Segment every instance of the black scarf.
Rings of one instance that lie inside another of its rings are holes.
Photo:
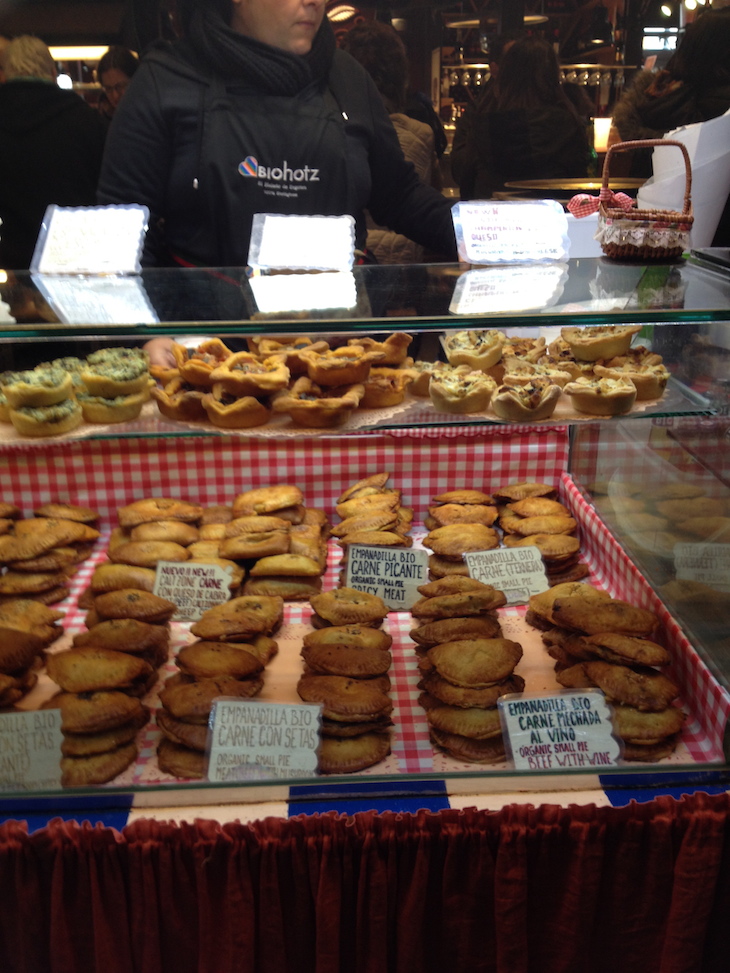
[[[252,84],[263,94],[295,96],[313,81],[323,81],[328,75],[336,46],[335,37],[326,15],[315,37],[311,51],[303,56],[290,53],[248,37],[230,28],[217,12],[207,7],[198,7],[191,20],[188,32],[188,41],[196,54],[209,70],[229,81],[241,81]]]

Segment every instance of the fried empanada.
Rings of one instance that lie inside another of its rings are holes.
[[[469,503],[452,503],[435,504],[428,508],[430,518],[434,522],[436,527],[458,524],[480,524],[489,527],[498,519],[498,511],[496,506],[492,505]]]
[[[219,676],[230,676],[237,679],[245,679],[257,675],[263,668],[261,661],[253,654],[246,651],[246,643],[230,643],[199,640],[181,647],[177,655],[175,661],[180,670],[198,679],[215,678]]]
[[[658,624],[658,618],[650,611],[617,599],[595,600],[590,604],[578,596],[570,596],[555,599],[549,615],[555,624],[589,634],[612,632],[646,638],[650,637]]]
[[[313,596],[310,600],[313,609],[319,616],[331,625],[365,624],[366,625],[378,624],[388,615],[388,608],[380,597],[348,587],[340,587],[330,591]]]
[[[506,755],[503,739],[501,735],[479,740],[467,738],[458,734],[448,733],[431,726],[429,731],[432,743],[456,759],[472,763],[498,763],[504,760]]]
[[[491,639],[501,637],[501,627],[498,619],[491,614],[487,613],[478,616],[454,617],[434,620],[411,630],[410,636],[419,646],[428,647],[451,641],[478,638]]]
[[[167,519],[141,524],[131,528],[130,537],[131,542],[150,541],[160,541],[171,542],[185,547],[201,538],[200,537],[198,528],[192,524],[174,520]]]
[[[107,555],[112,562],[126,564],[138,567],[155,568],[160,561],[184,562],[189,558],[188,548],[172,541],[152,540],[145,541],[130,541],[107,551]]]
[[[618,735],[628,743],[646,745],[659,744],[668,737],[673,736],[681,730],[686,718],[685,713],[679,708],[672,706],[658,712],[651,712],[641,711],[634,707],[626,705],[615,705],[613,713],[614,726]]]
[[[505,593],[488,585],[484,585],[483,589],[465,591],[428,598],[422,598],[412,606],[411,611],[414,618],[432,620],[454,617],[474,615],[478,615],[506,605],[506,598]]]
[[[654,712],[666,709],[679,695],[679,688],[662,674],[648,667],[638,669],[602,661],[584,662],[584,669],[589,678],[601,689],[609,700],[632,706],[641,711]]]
[[[203,640],[247,641],[249,635],[271,634],[279,625],[283,616],[283,599],[275,596],[257,596],[247,595],[235,598],[207,610],[200,619],[191,626],[192,634]]]
[[[322,716],[338,722],[369,722],[388,715],[392,712],[393,704],[387,693],[377,685],[375,680],[366,680],[334,675],[310,675],[301,676],[297,686],[298,695],[306,702],[322,703],[323,707]]]
[[[172,519],[190,523],[198,523],[203,515],[203,509],[200,505],[173,498],[154,497],[137,501],[118,509],[118,521],[121,528],[129,529],[143,523],[165,519]]]
[[[49,655],[46,664],[49,677],[61,687],[65,692],[78,693],[112,689],[130,689],[143,683],[155,672],[145,660],[133,655],[111,650],[88,647],[81,647],[67,650]]]
[[[470,552],[491,550],[499,546],[499,537],[495,530],[482,524],[454,524],[437,528],[428,533],[423,540],[423,545],[441,557],[458,557]]]
[[[337,738],[323,735],[318,750],[318,766],[321,774],[353,773],[374,765],[384,759],[390,752],[390,739],[388,733],[375,732],[362,734],[351,738]]]
[[[159,709],[155,714],[156,723],[166,738],[176,744],[202,752],[206,751],[209,730],[207,724],[190,723],[177,719],[164,709]]]
[[[446,705],[424,692],[419,695],[419,702],[425,710],[429,726],[446,733],[451,733],[471,739],[483,740],[501,736],[501,723],[499,711],[496,707],[486,709],[475,707],[464,708]]]
[[[86,787],[105,783],[116,777],[136,759],[138,751],[135,742],[129,742],[113,750],[86,756],[74,756],[62,757],[60,762],[61,770],[61,786],[66,787]]]
[[[132,588],[111,591],[96,595],[94,601],[94,608],[100,620],[130,618],[151,623],[164,623],[170,620],[178,608],[175,603],[149,592]]]
[[[151,623],[134,618],[112,618],[100,622],[92,628],[73,636],[73,647],[91,646],[138,654],[167,645],[169,641],[169,626],[161,623]]]
[[[176,743],[165,737],[160,741],[157,751],[158,766],[161,771],[179,779],[200,779],[206,776],[207,758],[205,754],[197,750]]]
[[[456,640],[434,646],[425,654],[428,661],[443,678],[455,685],[470,688],[485,688],[508,678],[522,657],[523,652],[520,644],[506,638],[471,638]]]
[[[263,686],[263,680],[257,676],[247,679],[239,679],[229,676],[218,676],[214,678],[201,679],[190,682],[175,682],[171,679],[167,681],[160,693],[160,701],[165,709],[175,718],[190,723],[206,725],[215,699],[227,696],[239,698],[250,698],[258,694]]]
[[[524,680],[514,673],[505,680],[483,688],[472,688],[457,686],[450,682],[434,669],[423,674],[419,684],[430,696],[447,705],[463,708],[490,708],[496,706],[500,697],[507,694],[523,692],[525,684]]]
[[[232,506],[233,517],[237,518],[244,515],[272,513],[280,509],[304,504],[304,499],[301,489],[295,485],[289,484],[278,484],[271,486],[248,490],[235,496]]]

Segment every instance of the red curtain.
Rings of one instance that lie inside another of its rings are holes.
[[[499,812],[457,811],[304,816],[288,820],[267,819],[248,826],[201,821],[182,826],[143,820],[118,831],[56,820],[31,836],[19,821],[0,826],[0,969],[5,973],[336,973],[619,973],[726,973],[730,967],[730,797],[698,794],[677,801],[667,797],[619,808],[511,805]]]

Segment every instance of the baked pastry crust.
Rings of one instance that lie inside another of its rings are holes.
[[[489,330],[479,330],[461,331],[450,334],[445,338],[444,345],[446,356],[451,365],[467,365],[470,369],[485,370],[495,365],[501,358],[504,345],[507,339],[505,333],[491,329]]]
[[[390,739],[388,733],[378,732],[359,734],[352,738],[342,737],[322,736],[318,751],[318,767],[320,772],[324,774],[353,773],[364,769],[380,762],[390,753]]]
[[[594,366],[594,374],[600,378],[627,379],[635,385],[637,392],[636,397],[637,401],[651,400],[661,398],[665,391],[670,374],[664,365],[638,365],[631,363],[617,365],[605,366],[598,362]]]
[[[443,557],[459,557],[468,552],[491,550],[499,546],[499,536],[493,528],[477,523],[456,523],[436,528],[428,533],[423,540],[423,546]]]
[[[153,674],[153,669],[144,659],[125,653],[90,647],[70,649],[49,655],[46,663],[49,677],[66,692],[77,693],[99,690],[120,689],[130,689]]]
[[[39,437],[47,437],[65,434],[78,427],[83,420],[83,414],[80,406],[75,398],[68,398],[54,405],[33,407],[25,406],[9,409],[9,415],[11,423],[20,435],[34,438]]]
[[[404,400],[408,387],[414,380],[417,374],[414,370],[407,368],[385,367],[373,366],[363,383],[364,387],[364,395],[360,403],[360,408],[383,408],[399,404]]]
[[[84,394],[78,394],[78,399],[85,422],[93,424],[112,424],[131,421],[139,417],[144,403],[150,399],[150,389],[146,386],[141,392],[109,398]]]
[[[552,416],[562,393],[560,386],[547,377],[536,377],[523,384],[514,386],[504,385],[497,389],[491,400],[492,407],[497,416],[508,421],[525,422],[545,420]]]
[[[207,417],[207,413],[203,405],[204,390],[185,381],[182,376],[178,375],[165,384],[162,388],[153,387],[150,393],[157,403],[160,414],[174,421],[204,421]]]
[[[266,424],[271,416],[271,409],[257,398],[251,395],[237,396],[225,390],[221,383],[214,383],[210,392],[203,395],[201,402],[209,421],[214,425],[223,428],[252,428]]]
[[[109,550],[107,555],[111,561],[141,567],[153,568],[161,561],[181,562],[187,560],[189,556],[187,548],[178,543],[170,541],[148,540],[146,541],[131,541]]]
[[[33,369],[17,372],[6,372],[0,375],[0,387],[9,406],[13,409],[24,407],[30,408],[52,406],[72,397],[73,393],[73,380],[71,375],[63,369],[51,366],[39,366]]]
[[[321,352],[314,351],[310,348],[302,352],[301,356],[307,367],[307,375],[312,382],[320,386],[335,387],[360,384],[367,378],[372,365],[384,361],[385,353],[381,351],[368,351],[360,344],[352,344]]]
[[[631,411],[637,397],[636,386],[627,378],[599,378],[589,379],[584,377],[567,384],[564,389],[565,393],[570,396],[573,406],[579,411],[595,415],[612,416],[625,414]]]
[[[207,387],[213,383],[212,372],[232,356],[232,352],[219,338],[210,338],[201,343],[196,349],[190,349],[178,343],[173,344],[172,351],[181,379],[190,385]]]
[[[112,398],[139,393],[149,389],[151,377],[149,371],[149,357],[142,349],[114,348],[101,350],[88,356],[85,364],[80,373],[80,378],[90,395],[105,398]]]
[[[86,756],[72,756],[62,757],[60,762],[61,772],[61,783],[63,787],[87,786],[98,785],[109,781],[116,777],[136,759],[138,753],[136,743],[129,742],[113,750]]]
[[[634,335],[640,331],[642,326],[638,325],[613,325],[580,327],[572,326],[561,328],[561,335],[575,358],[580,361],[596,362],[600,359],[610,359],[627,353]]]
[[[319,384],[307,376],[300,376],[289,390],[283,390],[275,395],[272,400],[273,411],[277,413],[288,414],[295,424],[309,428],[329,428],[342,425],[359,405],[365,393],[363,383],[332,385]]]
[[[133,502],[118,509],[117,514],[120,527],[127,529],[140,524],[158,520],[169,519],[178,520],[189,523],[197,523],[202,516],[203,508],[199,505],[175,498],[152,497]]]
[[[442,370],[432,375],[429,387],[429,395],[432,403],[437,411],[453,414],[468,414],[486,411],[497,386],[495,381],[488,375],[467,365],[458,365],[448,370]]]
[[[310,600],[312,607],[317,614],[332,625],[364,624],[369,625],[380,623],[388,613],[388,609],[382,599],[375,595],[347,587],[342,587],[313,596]]]
[[[360,337],[348,340],[348,345],[357,345],[361,347],[367,352],[377,352],[384,356],[379,363],[386,366],[401,366],[406,362],[408,349],[413,339],[412,335],[402,332],[393,332],[383,342],[369,337]]]
[[[252,396],[256,397],[270,394],[286,387],[290,378],[290,371],[279,356],[271,356],[261,359],[256,355],[245,350],[233,354],[211,371],[210,376],[211,386],[219,385],[223,391],[234,397]]]
[[[191,633],[200,639],[210,640],[247,641],[249,636],[272,633],[280,624],[283,614],[283,601],[280,597],[268,596],[240,596],[206,611],[200,619],[191,626]]]
[[[205,777],[207,768],[207,756],[202,752],[176,743],[164,736],[158,745],[157,754],[158,767],[161,771],[179,779],[200,779]]]

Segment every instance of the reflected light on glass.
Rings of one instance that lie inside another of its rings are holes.
[[[65,89],[73,89],[73,82],[70,76],[66,74],[62,73],[57,76],[57,84],[60,88]]]
[[[345,4],[341,4],[334,7],[327,12],[327,16],[330,21],[338,23],[351,19],[357,12],[355,7]]]
[[[52,46],[49,48],[52,56],[55,61],[98,61],[109,48],[105,46],[80,45],[82,46]]]
[[[671,17],[673,12],[671,7],[667,4],[661,4],[660,11],[663,16],[668,18]]]

